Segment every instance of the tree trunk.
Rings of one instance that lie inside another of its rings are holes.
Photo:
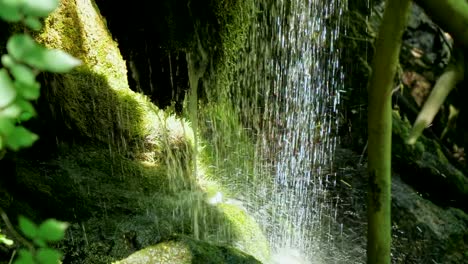
[[[375,43],[376,50],[372,65],[372,73],[369,84],[368,129],[368,167],[369,179],[368,202],[368,225],[367,264],[390,264],[391,232],[390,208],[391,204],[391,148],[392,120],[391,95],[395,73],[398,65],[402,34],[405,28],[410,6],[410,0],[388,0],[380,27],[378,37]]]

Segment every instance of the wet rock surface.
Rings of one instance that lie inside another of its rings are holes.
[[[392,263],[463,263],[467,256],[468,248],[466,241],[468,237],[468,215],[463,211],[453,207],[437,205],[426,199],[410,186],[400,179],[405,173],[401,172],[398,174],[394,173],[392,179]],[[339,168],[337,194],[341,199],[338,211],[338,222],[343,222],[343,236],[344,244],[350,254],[355,257],[356,263],[365,263],[366,233],[366,202],[367,182],[366,159],[347,149],[338,149],[337,154],[337,168]],[[353,240],[352,245],[345,245]],[[338,246],[341,241],[337,241]]]

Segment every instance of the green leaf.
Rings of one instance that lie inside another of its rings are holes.
[[[15,63],[12,57],[7,54],[3,54],[1,58],[1,63],[2,61],[3,66],[8,68],[15,64]]]
[[[18,258],[12,263],[15,264],[33,264],[35,263],[33,254],[29,251],[24,249],[20,249],[18,252]]]
[[[0,0],[0,2],[6,5],[7,6],[9,6],[17,9],[21,9],[22,5],[23,7],[24,1],[25,0]]]
[[[28,15],[30,16],[41,17],[45,17],[49,15],[50,13],[56,9],[59,3],[59,0],[23,0],[24,2],[23,12]]]
[[[45,49],[36,43],[32,37],[26,34],[15,34],[10,37],[7,43],[7,50],[10,55],[17,60],[26,61],[30,57],[36,55],[40,53]]]
[[[3,244],[7,246],[10,246],[14,244],[14,241],[7,238],[4,234],[0,234],[0,244]],[[0,138],[1,140],[1,136]]]
[[[9,104],[15,99],[16,95],[16,90],[10,77],[5,69],[0,69],[0,108],[2,108],[8,105]]]
[[[64,51],[55,49],[49,50],[36,43],[29,35],[21,34],[15,34],[7,41],[7,49],[10,55],[14,58],[40,70],[48,71],[58,73],[64,73],[69,71],[75,67],[81,65],[81,61],[75,58]]]
[[[37,238],[33,240],[33,243],[39,247],[47,247],[47,243],[41,238]]]
[[[20,106],[19,106],[15,103],[12,104],[5,108],[0,110],[0,117],[7,118],[15,119],[19,117],[22,111]]]
[[[25,25],[29,27],[31,29],[35,31],[38,31],[42,29],[42,23],[36,17],[28,16],[23,20]]]
[[[19,216],[19,227],[23,234],[30,239],[34,239],[37,236],[38,228],[36,224],[27,218],[23,216]]]
[[[20,122],[26,121],[30,119],[35,116],[35,112],[23,112],[23,114],[22,112],[18,118]]]
[[[36,258],[40,264],[54,264],[59,263],[59,261],[62,256],[62,254],[57,250],[50,248],[42,248],[37,251]]]
[[[19,127],[15,127],[14,131],[11,133],[7,139],[6,145],[12,150],[16,151],[23,147],[30,147],[38,138],[38,136],[25,128],[21,126],[17,126]],[[30,233],[32,236],[32,234],[36,235],[36,233]],[[27,229],[32,232],[34,232],[30,229]],[[24,232],[23,228],[22,231]]]
[[[15,127],[15,120],[13,119],[0,116],[0,134],[4,136],[8,136],[14,131]]]
[[[10,105],[2,110],[0,110],[0,117],[5,118],[9,118],[13,120],[15,119],[19,119],[20,121],[24,121],[28,120],[36,114],[35,110],[32,104],[28,101],[23,99],[17,98],[15,102]]]
[[[57,73],[65,73],[82,64],[82,62],[62,50],[55,49],[53,50],[44,50],[40,56],[36,57],[35,60],[30,62],[32,66],[36,67],[41,70],[46,71]]]
[[[18,5],[21,1],[16,1],[16,3],[13,1],[0,0],[0,18],[8,22],[17,22],[21,20],[22,18],[22,14],[20,13],[20,9]]]
[[[36,81],[33,82],[35,83],[30,84],[24,83],[20,81],[15,81],[14,84],[16,88],[18,93],[25,99],[31,100],[35,100],[39,98],[40,94],[40,83]]]
[[[68,223],[58,221],[54,219],[48,219],[42,223],[39,228],[38,234],[38,238],[39,237],[47,241],[54,242],[60,241],[64,237],[66,228],[68,227]]]
[[[33,106],[29,101],[23,100],[17,100],[16,105],[19,106],[22,111],[19,117],[17,118],[21,121],[25,121],[28,120],[32,117],[36,115],[36,112]]]
[[[36,81],[36,76],[31,68],[28,67],[22,64],[14,64],[10,66],[10,71],[14,78],[18,81],[29,85],[30,84],[34,84]]]

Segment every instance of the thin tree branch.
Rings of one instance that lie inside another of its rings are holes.
[[[441,106],[452,89],[463,79],[464,75],[464,68],[463,57],[464,56],[460,55],[454,60],[455,62],[449,65],[444,73],[440,76],[435,85],[428,98],[416,119],[407,141],[408,144],[414,144],[422,133],[424,129],[430,125]]]
[[[8,229],[15,239],[25,246],[32,252],[36,251],[35,250],[35,248],[33,244],[28,240],[18,233],[14,227],[9,220],[8,216],[7,215],[1,207],[0,210],[0,215],[3,220],[5,223]]]

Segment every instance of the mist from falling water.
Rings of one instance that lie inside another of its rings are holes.
[[[272,247],[273,263],[319,263],[326,260],[325,252],[334,246],[331,232],[337,199],[329,194],[328,189],[335,184],[333,172],[333,154],[337,142],[336,131],[338,120],[339,88],[342,84],[343,79],[339,58],[340,52],[336,43],[341,24],[340,17],[346,5],[346,0],[278,0],[274,1],[260,0],[255,3],[256,19],[249,31],[245,50],[241,53],[234,75],[234,84],[226,90],[219,87],[204,87],[216,91],[211,100],[217,102],[217,106],[208,106],[191,118],[198,118],[197,127],[206,140],[205,144],[211,149],[214,160],[214,172],[237,191],[235,195],[263,227]],[[202,75],[189,66],[191,84],[197,86]],[[196,99],[189,99],[190,110],[196,112]]]

